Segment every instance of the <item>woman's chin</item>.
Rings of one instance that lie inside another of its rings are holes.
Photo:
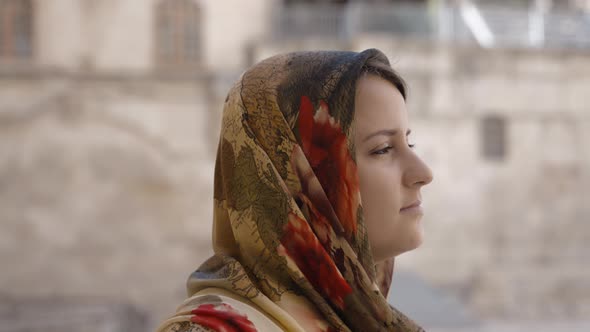
[[[417,249],[418,248],[423,244],[424,240],[424,231],[422,226],[420,222],[414,227],[416,228],[413,236],[409,236],[408,239],[409,240],[405,252]]]
[[[384,260],[401,255],[402,254],[414,250],[418,248],[422,245],[423,241],[422,233],[419,233],[414,236],[406,238],[405,242],[402,246],[398,245],[394,247],[389,248],[385,248],[379,251],[374,257],[376,257],[375,262],[377,263]]]

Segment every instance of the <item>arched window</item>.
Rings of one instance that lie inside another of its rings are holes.
[[[0,0],[0,58],[18,59],[19,58],[30,58],[33,53],[32,45],[33,35],[33,7],[30,0]]]
[[[156,38],[156,61],[159,66],[168,67],[180,67],[195,66],[200,63],[202,54],[201,16],[201,12],[195,0],[163,0],[158,3],[156,10],[156,30],[155,34]]]

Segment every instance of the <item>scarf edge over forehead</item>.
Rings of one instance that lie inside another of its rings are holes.
[[[216,254],[191,275],[187,284],[189,295],[213,283],[253,300],[263,296],[284,308],[310,307],[320,314],[315,319],[330,327],[327,331],[423,331],[413,321],[387,303],[386,298],[393,268],[393,259],[376,266],[373,261],[363,219],[355,157],[353,135],[354,101],[357,81],[367,60],[373,59],[389,67],[388,58],[379,50],[369,49],[362,52],[338,51],[320,51],[298,52],[276,55],[260,62],[243,73],[226,98],[215,167],[213,245]],[[305,322],[306,316],[292,309],[295,318]]]

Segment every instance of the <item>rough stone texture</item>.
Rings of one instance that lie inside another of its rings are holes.
[[[0,128],[0,261],[4,267],[0,277],[0,290],[15,296],[71,295],[80,296],[103,296],[124,300],[151,313],[152,324],[173,311],[185,295],[184,282],[189,274],[211,251],[210,246],[213,167],[216,133],[219,127],[219,109],[209,108],[203,85],[192,81],[169,82],[143,81],[63,80],[40,87],[37,81],[11,83],[4,78],[3,84],[21,88],[19,99],[34,106],[25,107],[1,97]],[[1,94],[10,94],[9,90],[2,89]]]
[[[51,1],[35,1],[36,28],[35,33],[38,51],[34,62],[40,65],[74,71],[80,68],[102,72],[138,74],[147,71],[154,71],[155,51],[157,47],[154,35],[157,5],[166,0],[110,0],[94,1],[72,0],[53,0]],[[269,34],[271,20],[267,19],[276,0],[258,0],[245,2],[238,0],[203,0],[195,2],[200,12],[200,19],[197,23],[202,31],[198,47],[202,58],[203,70],[236,70],[242,68],[248,61],[247,48],[254,42],[264,40]]]
[[[146,312],[141,312],[129,305],[99,298],[66,298],[54,296],[53,297],[19,298],[0,297],[0,330],[14,332],[75,332],[79,331],[94,332],[144,332],[148,329]]]
[[[479,326],[455,327],[450,328],[430,327],[425,325],[425,329],[430,332],[585,332],[590,330],[590,321],[553,321],[549,322],[545,321],[493,321]]]

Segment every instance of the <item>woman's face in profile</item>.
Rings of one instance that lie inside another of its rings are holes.
[[[405,101],[398,89],[388,81],[375,75],[369,74],[363,76],[358,80],[355,101],[355,126],[354,139],[361,197],[365,223],[367,227],[369,240],[375,263],[419,247],[423,239],[423,228],[420,221],[423,215],[422,206],[406,209],[402,209],[421,200],[421,188],[432,181],[433,177],[431,170],[416,154],[411,147],[408,139],[409,127]]]

